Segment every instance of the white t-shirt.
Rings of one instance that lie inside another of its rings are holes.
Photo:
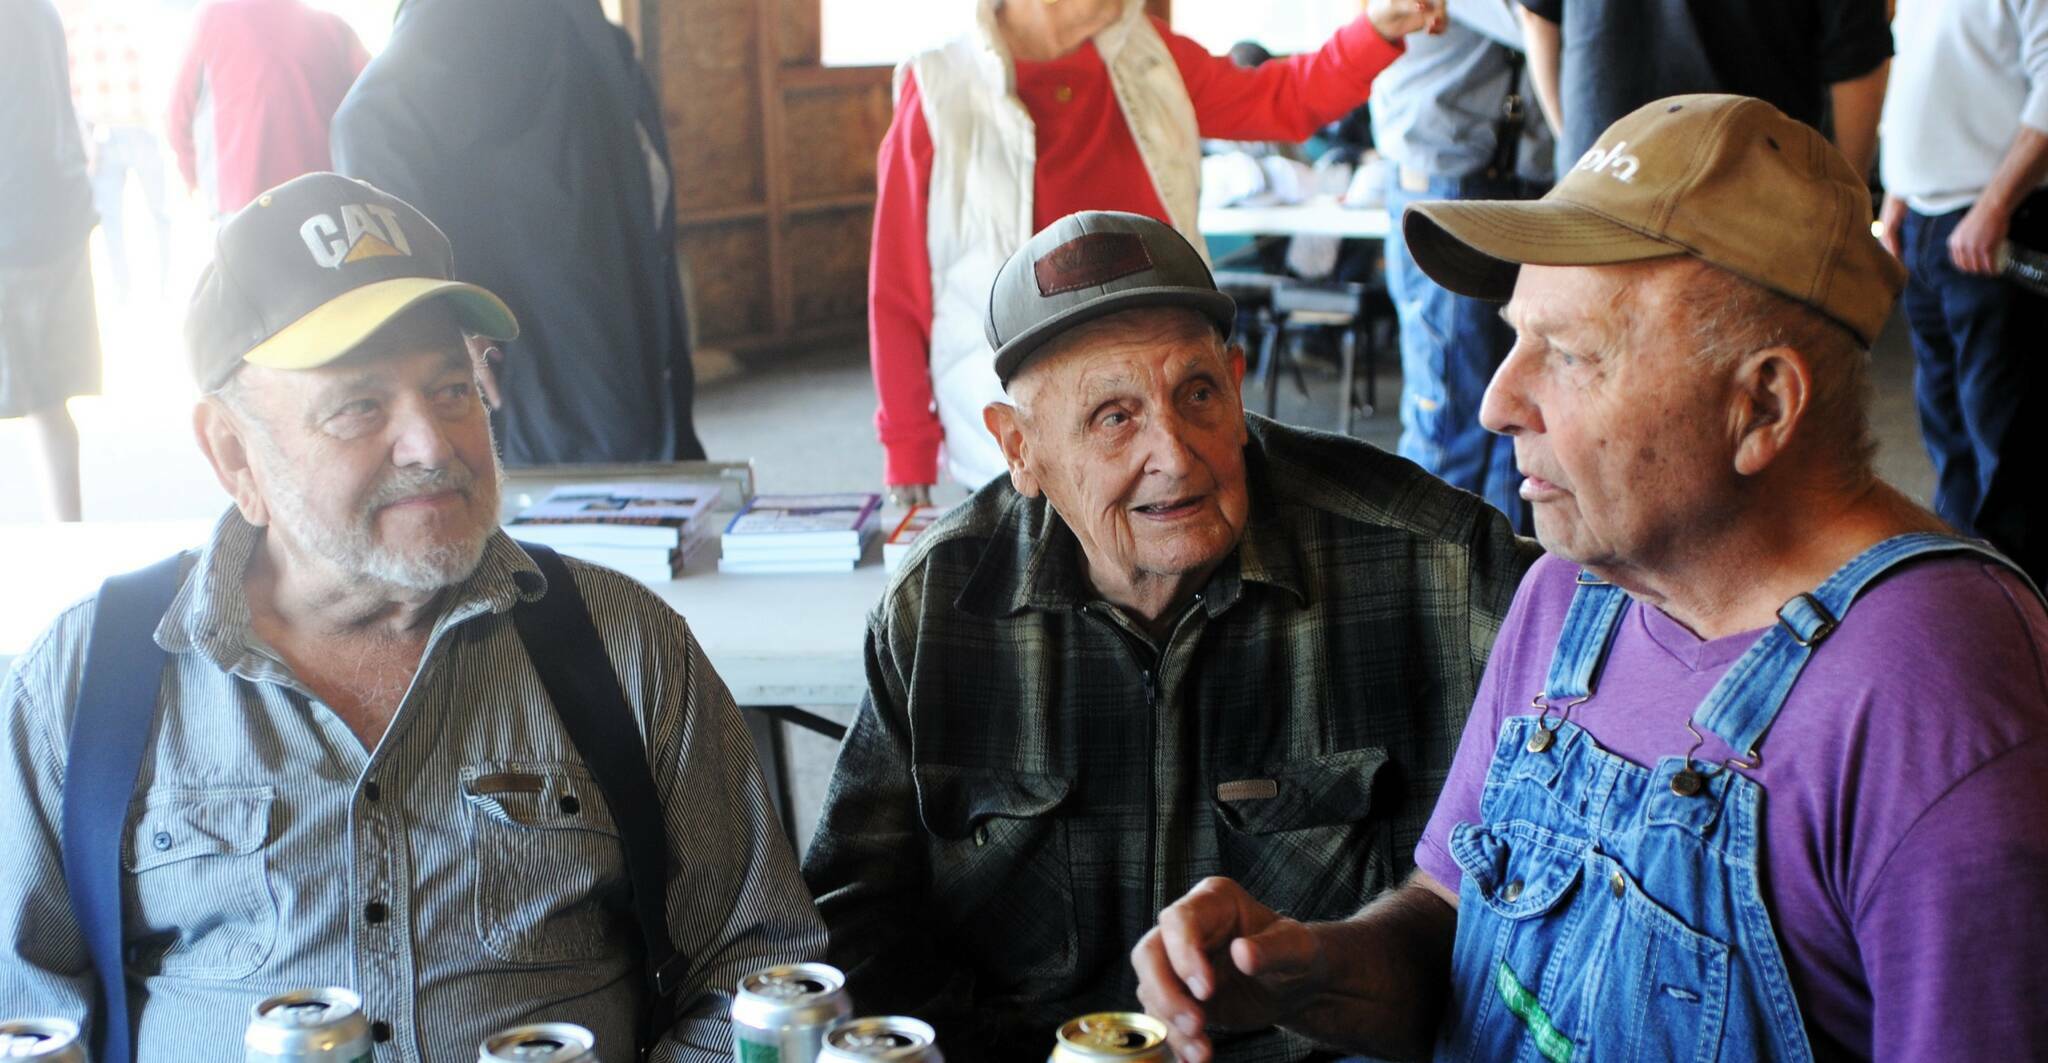
[[[1968,206],[1981,194],[2023,125],[2048,134],[2048,0],[1900,0],[1892,28],[1896,51],[1882,115],[1881,174],[1886,187],[1923,215],[1945,213]]]

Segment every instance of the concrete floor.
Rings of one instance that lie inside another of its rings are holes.
[[[72,407],[83,434],[84,505],[89,519],[205,517],[218,513],[226,499],[192,444],[189,423],[193,390],[186,376],[175,304],[150,300],[106,314],[107,382],[104,396],[75,400]],[[703,386],[696,413],[701,438],[714,459],[753,459],[761,490],[779,492],[879,489],[882,458],[871,427],[874,402],[864,348],[815,351]],[[1912,395],[1912,360],[1902,329],[1896,319],[1874,351],[1875,414],[1881,474],[1924,502],[1932,489],[1932,471],[1920,441]],[[39,521],[43,513],[29,430],[22,421],[0,421],[0,522]],[[825,739],[799,732],[790,740],[800,841],[807,840],[829,773],[835,748]],[[1283,420],[1328,428],[1335,423],[1334,374],[1313,361],[1304,367],[1305,396],[1284,385],[1278,412]],[[1394,412],[1399,389],[1398,359],[1389,353],[1379,360],[1380,413],[1357,424],[1356,433],[1390,450],[1399,431]],[[12,558],[8,564],[34,564],[33,558]],[[960,497],[952,487],[941,498]],[[844,719],[846,709],[827,712]]]

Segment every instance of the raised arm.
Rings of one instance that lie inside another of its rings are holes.
[[[1403,1059],[1427,1057],[1444,1007],[1457,919],[1457,897],[1425,872],[1417,870],[1403,886],[1383,896],[1348,920],[1307,925],[1272,912],[1229,879],[1209,878],[1161,913],[1158,925],[1139,942],[1131,957],[1139,979],[1138,997],[1148,1013],[1165,1022],[1178,1057],[1188,1063],[1208,1063],[1214,1054],[1206,1030],[1277,1025],[1333,1048]]]
[[[1172,33],[1163,22],[1154,21],[1183,77],[1203,137],[1239,140],[1303,140],[1362,104],[1369,95],[1373,79],[1403,52],[1399,41],[1410,32],[1441,32],[1445,16],[1443,0],[1370,0],[1364,13],[1340,29],[1317,51],[1269,62],[1252,69],[1239,68],[1229,58],[1211,55],[1195,41]]]

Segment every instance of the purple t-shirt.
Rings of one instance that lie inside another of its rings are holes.
[[[2021,578],[1979,559],[1945,557],[1910,564],[1870,587],[1811,659],[1760,748],[1761,767],[1745,773],[1763,787],[1763,889],[1817,1057],[1895,1060],[2048,1059],[2048,761],[2048,617]],[[1704,641],[1654,607],[1629,603],[1591,698],[1570,714],[1606,750],[1644,766],[1686,751],[1693,741],[1685,723],[1718,679],[1761,631]],[[1453,825],[1477,820],[1486,772],[1503,718],[1532,713],[1574,588],[1575,566],[1547,556],[1527,576],[1499,636],[1448,781],[1415,855],[1419,866],[1456,891],[1462,877],[1446,846]],[[1711,735],[1697,757],[1716,764],[1732,752]]]

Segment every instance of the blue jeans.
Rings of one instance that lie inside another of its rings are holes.
[[[133,254],[126,222],[125,188],[131,173],[139,183],[154,226],[155,258],[150,295],[161,296],[167,279],[170,248],[170,220],[165,197],[165,170],[161,145],[152,130],[131,126],[118,126],[101,131],[91,175],[95,206],[100,216],[117,300],[126,301],[131,289],[131,263]]]
[[[1931,216],[1908,211],[1901,229],[1901,250],[1910,276],[1902,300],[1916,358],[1916,394],[1924,441],[1936,472],[1935,510],[1960,533],[1989,539],[2038,582],[2048,577],[2048,530],[2040,527],[2036,498],[2044,487],[2040,437],[2028,435],[2027,425],[2041,426],[2048,373],[2040,371],[2042,337],[2048,334],[2048,301],[2001,278],[1962,273],[1949,258],[1947,242],[1967,211]],[[2010,229],[2015,239],[2036,248],[2048,246],[2048,196],[2036,194],[2016,212]]]
[[[1454,486],[1474,492],[1508,516],[1518,532],[1529,533],[1531,526],[1527,504],[1518,495],[1521,476],[1516,470],[1511,439],[1488,432],[1479,422],[1479,408],[1490,379],[1514,343],[1514,332],[1498,317],[1499,306],[1451,293],[1427,278],[1413,261],[1401,237],[1398,219],[1408,204],[1428,199],[1525,199],[1540,195],[1543,189],[1515,179],[1431,177],[1422,191],[1404,189],[1399,166],[1390,168],[1386,208],[1397,221],[1385,244],[1387,285],[1399,320],[1403,389],[1400,405],[1401,434],[1397,451]]]

